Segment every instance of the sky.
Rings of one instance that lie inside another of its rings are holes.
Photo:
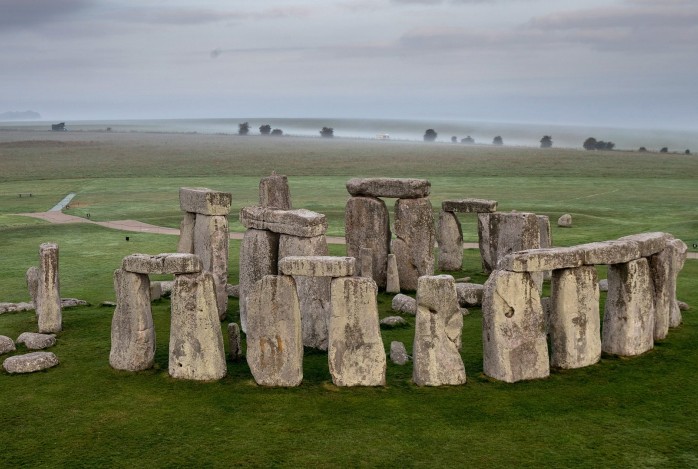
[[[0,0],[0,112],[34,110],[47,119],[114,119],[234,117],[360,117],[569,124],[698,130],[698,0],[336,0],[315,1],[274,0],[253,2],[229,0]]]

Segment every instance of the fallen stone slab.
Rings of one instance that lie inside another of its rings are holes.
[[[104,301],[100,303],[101,308],[102,307],[116,307],[117,305],[117,303],[112,301]]]
[[[6,371],[11,374],[30,373],[47,369],[58,365],[59,362],[56,356],[51,352],[33,352],[26,354],[13,356],[8,358],[3,362],[3,366]]]
[[[13,340],[9,337],[0,335],[0,355],[11,352],[16,350],[15,344]]]
[[[241,297],[240,296],[240,288],[239,284],[237,285],[227,284],[226,287],[226,292],[228,297],[237,298]]]
[[[305,209],[287,210],[282,210],[266,207],[256,206],[242,207],[239,218],[242,225],[249,229],[266,230],[276,233],[291,235],[301,237],[313,237],[325,234],[327,227],[327,221],[325,215]]]
[[[90,306],[90,303],[84,300],[82,300],[75,298],[62,298],[61,301],[61,305],[63,309],[72,307],[85,306]]]
[[[390,358],[393,363],[400,365],[404,365],[410,361],[410,358],[403,343],[398,341],[392,341],[390,348]]]
[[[200,257],[193,254],[183,253],[165,253],[154,255],[143,254],[137,253],[124,257],[122,264],[122,269],[128,272],[143,274],[174,274],[197,273],[203,270],[203,265]]]
[[[574,248],[581,250],[585,265],[595,265],[599,264],[603,265],[620,264],[626,263],[641,258],[639,246],[636,242],[630,240],[620,241],[604,241],[578,245]]]
[[[55,334],[45,334],[28,332],[24,332],[17,338],[16,343],[19,344],[24,344],[28,349],[33,350],[39,350],[47,348],[53,346],[56,342],[56,338]]]
[[[352,257],[320,256],[287,256],[280,260],[278,266],[280,272],[285,275],[298,276],[321,277],[340,277],[353,276],[355,271],[356,260]]]
[[[389,316],[380,320],[379,325],[384,326],[391,328],[398,327],[407,325],[407,321],[403,318],[399,316]]]
[[[478,306],[482,304],[482,300],[484,289],[484,285],[472,283],[457,283],[455,284],[459,305],[463,307],[474,306]]]
[[[431,183],[424,179],[392,178],[352,178],[346,184],[348,192],[353,196],[362,196],[383,197],[405,199],[421,198],[429,196]]]
[[[640,253],[640,257],[647,257],[659,253],[665,249],[668,242],[674,238],[670,234],[662,232],[647,232],[643,233],[635,234],[619,238],[619,241],[632,241],[638,244]]]
[[[498,269],[518,272],[542,272],[560,269],[567,269],[579,267],[584,264],[583,252],[577,249],[561,247],[562,248],[549,248],[533,249],[515,252],[506,256],[498,262]]]
[[[19,303],[0,303],[0,314],[13,312],[17,312],[32,311],[36,309],[33,303],[25,302]]]
[[[205,188],[183,188],[179,189],[180,206],[181,210],[185,212],[216,216],[219,215],[227,215],[230,210],[232,198],[231,193],[221,192]]]
[[[406,295],[402,294],[398,294],[393,297],[391,304],[392,310],[406,314],[412,315],[416,315],[417,309],[417,303],[416,299]]]
[[[473,213],[492,213],[497,211],[497,201],[493,200],[470,198],[461,199],[447,200],[442,202],[442,210],[448,212]]]

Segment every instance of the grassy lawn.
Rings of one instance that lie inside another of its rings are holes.
[[[0,372],[0,466],[233,466],[327,467],[332,466],[553,466],[678,467],[697,466],[698,372],[698,261],[688,261],[679,279],[679,298],[695,307],[684,314],[684,323],[645,355],[631,359],[607,358],[589,368],[554,373],[547,379],[510,385],[493,381],[482,374],[481,311],[476,307],[464,319],[462,355],[469,380],[465,386],[428,389],[411,385],[411,365],[388,365],[387,387],[374,389],[345,389],[332,386],[325,354],[306,350],[303,385],[293,389],[264,389],[255,385],[245,361],[228,363],[228,377],[216,383],[179,382],[168,377],[169,299],[153,303],[157,340],[156,367],[141,373],[116,372],[108,366],[112,309],[98,306],[102,300],[113,300],[112,272],[129,253],[174,251],[176,236],[128,234],[91,225],[52,225],[11,214],[48,209],[70,191],[79,193],[69,212],[90,211],[92,219],[134,219],[176,226],[180,217],[176,193],[178,186],[206,186],[232,192],[236,208],[255,202],[258,178],[274,169],[289,175],[294,205],[327,213],[334,233],[341,233],[348,177],[365,175],[428,177],[431,181],[435,209],[444,198],[477,197],[498,199],[502,210],[529,210],[557,217],[568,211],[574,216],[575,228],[553,230],[557,245],[604,239],[646,230],[670,231],[690,244],[698,237],[698,218],[692,204],[698,199],[698,166],[690,157],[628,154],[476,148],[458,146],[284,139],[284,145],[251,137],[154,135],[146,138],[94,135],[75,143],[17,144],[8,134],[0,137],[0,301],[27,301],[24,271],[38,262],[38,245],[49,240],[60,244],[61,296],[87,299],[93,306],[64,310],[64,327],[53,350],[62,362],[57,368],[21,377]],[[16,338],[22,331],[36,331],[34,312],[0,315],[0,334]],[[382,331],[386,352],[392,340],[403,341],[411,352],[415,320],[406,316],[409,326]],[[467,250],[462,273],[484,283],[476,251]],[[230,241],[230,283],[237,283],[238,241]],[[390,315],[390,295],[380,294],[380,317]],[[466,215],[464,231],[471,241],[476,239],[474,220]],[[237,321],[237,299],[229,300],[230,319]],[[344,246],[331,246],[332,254],[344,255]],[[18,192],[31,192],[37,196],[18,198]],[[101,158],[111,162],[99,168]]]

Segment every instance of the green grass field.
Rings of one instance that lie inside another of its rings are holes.
[[[23,377],[0,372],[1,467],[210,466],[465,466],[698,467],[698,401],[698,319],[694,310],[684,313],[684,323],[646,355],[628,360],[605,356],[599,364],[584,369],[553,372],[549,379],[508,385],[482,375],[481,311],[474,307],[464,321],[462,354],[469,380],[465,386],[428,389],[411,385],[411,366],[388,365],[387,387],[374,389],[345,389],[332,386],[325,353],[306,351],[303,384],[295,389],[265,389],[255,385],[245,361],[228,363],[228,376],[216,384],[173,381],[167,374],[169,299],[157,300],[153,306],[158,346],[155,369],[140,373],[116,372],[107,365],[112,308],[99,307],[101,301],[114,299],[111,275],[124,256],[136,252],[156,253],[176,250],[176,237],[161,235],[124,233],[92,225],[53,225],[13,214],[47,210],[69,192],[78,193],[68,213],[90,213],[93,220],[133,219],[176,227],[180,219],[176,189],[181,186],[205,186],[233,192],[234,211],[255,201],[258,179],[274,170],[289,176],[294,205],[328,214],[332,234],[343,233],[344,181],[353,176],[427,177],[432,183],[432,200],[436,210],[443,199],[457,197],[495,198],[503,210],[528,210],[552,216],[572,212],[575,227],[553,230],[558,246],[605,239],[647,230],[669,231],[691,244],[698,241],[698,217],[693,205],[698,198],[698,161],[689,156],[475,147],[310,139],[271,139],[195,135],[65,134],[1,132],[0,147],[0,301],[27,301],[24,271],[38,260],[38,244],[52,240],[60,245],[61,295],[86,299],[94,306],[64,310],[64,327],[53,350],[62,362],[57,368]],[[0,334],[16,338],[22,331],[36,331],[34,312],[0,314]],[[687,261],[678,284],[678,298],[698,307],[698,261]],[[387,351],[392,340],[401,340],[411,350],[414,320],[407,316],[409,327],[382,331]],[[476,251],[466,250],[464,271],[455,274],[484,282]],[[237,284],[239,242],[231,241],[229,281]],[[466,239],[476,240],[474,220],[463,216]],[[380,294],[380,317],[391,315],[389,295]],[[237,299],[229,302],[230,320],[237,320]],[[344,246],[331,246],[332,254],[344,255]]]

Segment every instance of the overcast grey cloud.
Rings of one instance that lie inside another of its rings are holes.
[[[694,83],[698,80],[698,4],[688,0],[405,0],[346,0],[317,3],[289,0],[258,2],[211,0],[112,0],[96,1],[0,0],[0,61],[2,65],[0,111],[35,109],[48,118],[94,118],[271,116],[416,117],[608,124],[615,125],[698,128],[695,106],[698,96]]]

